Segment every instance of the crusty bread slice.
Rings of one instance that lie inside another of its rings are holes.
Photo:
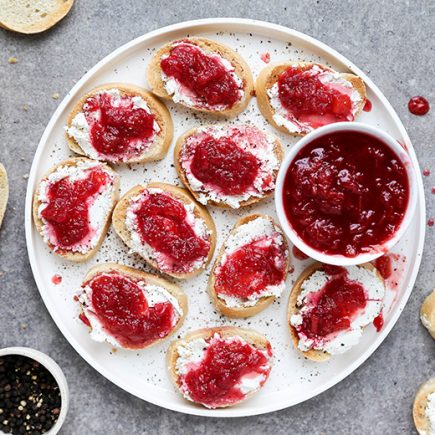
[[[0,162],[0,227],[1,227],[4,216],[6,209],[7,204],[9,195],[9,187],[7,174],[6,170],[2,164]]]
[[[176,298],[182,311],[182,314],[174,327],[168,335],[149,344],[144,347],[145,348],[152,346],[165,340],[176,332],[182,325],[186,317],[188,310],[188,306],[187,297],[183,291],[176,285],[164,279],[153,274],[144,272],[140,270],[117,263],[107,263],[93,266],[87,273],[83,281],[84,284],[93,278],[93,277],[102,273],[109,273],[115,271],[132,278],[145,281],[147,283],[161,287],[168,291],[172,296]],[[82,305],[80,310],[85,314]],[[137,351],[137,348],[132,349]]]
[[[177,173],[184,186],[188,189],[197,201],[199,201],[199,196],[201,192],[195,191],[190,184],[186,176],[186,174],[181,164],[181,154],[188,138],[197,134],[199,128],[192,128],[179,137],[174,148],[174,162]],[[273,191],[266,192],[262,197],[252,196],[248,199],[240,203],[240,207],[252,205],[273,195]],[[281,164],[284,156],[283,148],[279,139],[275,137],[275,145],[273,151],[276,157]],[[209,200],[206,204],[227,209],[233,208],[223,201],[219,201]],[[278,171],[277,169],[274,173],[274,177],[276,178]]]
[[[420,435],[429,435],[433,429],[430,427],[430,423],[425,413],[427,405],[428,400],[427,399],[430,394],[435,392],[435,378],[431,378],[420,386],[416,394],[413,406],[413,417],[415,426],[417,430]]]
[[[302,136],[306,134],[306,132],[289,132],[286,127],[278,125],[273,118],[275,111],[271,105],[269,96],[267,92],[278,80],[280,75],[291,66],[297,66],[306,67],[312,65],[317,65],[326,71],[335,72],[331,68],[316,63],[287,61],[289,62],[286,62],[270,64],[261,71],[256,81],[256,95],[258,107],[265,119],[275,128],[285,133],[298,136]],[[341,77],[351,83],[353,87],[361,96],[361,102],[359,105],[355,114],[355,118],[360,114],[364,106],[366,97],[366,90],[365,85],[362,79],[354,74],[346,73],[340,73]]]
[[[239,227],[251,221],[261,217],[270,220],[273,224],[282,233],[286,251],[289,250],[286,239],[280,227],[270,216],[259,214],[252,214],[241,218],[238,220],[222,245],[219,251],[210,274],[208,285],[208,291],[213,302],[217,309],[225,316],[235,318],[245,318],[253,316],[260,312],[269,306],[276,298],[275,296],[269,296],[259,299],[255,305],[247,307],[228,307],[224,301],[218,297],[215,291],[215,285],[216,279],[215,270],[221,264],[222,257],[225,252],[225,244],[229,237],[237,232]],[[286,278],[289,266],[290,258],[288,254],[285,268],[286,268],[284,279]]]
[[[83,111],[83,107],[87,100],[98,92],[113,89],[118,89],[122,95],[132,96],[130,97],[138,96],[144,99],[153,115],[160,128],[160,132],[154,138],[150,148],[139,156],[130,159],[122,163],[141,163],[159,160],[163,159],[167,153],[173,137],[173,124],[171,116],[166,106],[148,91],[135,85],[122,83],[108,83],[95,88],[83,96],[75,105],[68,117],[66,125],[70,129],[73,120],[76,115]],[[77,141],[66,132],[67,143],[71,150],[81,155],[86,155],[85,151],[81,148]],[[104,157],[98,160],[104,161]]]
[[[112,211],[119,197],[119,183],[120,185],[119,177],[113,169],[106,164],[102,163],[101,164],[110,174],[114,175],[114,191],[112,195],[112,207],[106,218],[104,227],[101,232],[99,239],[95,247],[86,253],[76,252],[71,252],[55,251],[53,246],[48,245],[51,250],[58,255],[59,255],[68,260],[75,262],[85,262],[94,256],[101,246],[103,242],[110,225]],[[38,232],[43,238],[43,222],[39,216],[38,211],[41,203],[38,197],[39,183],[33,197],[33,219]],[[70,158],[59,163],[53,167],[42,177],[41,181],[48,177],[52,173],[62,166],[76,166],[78,162],[82,161],[84,162],[92,160],[86,158],[78,157],[76,158]]]
[[[322,269],[324,264],[316,262],[305,269],[298,278],[294,284],[289,297],[288,306],[288,315],[287,320],[292,341],[295,348],[304,355],[307,359],[318,362],[322,362],[328,360],[332,355],[323,351],[315,349],[310,349],[307,351],[300,350],[298,346],[299,342],[299,338],[295,329],[290,322],[292,315],[300,313],[297,304],[297,299],[302,290],[301,286],[304,281],[315,272]],[[371,270],[376,270],[376,268],[370,263],[366,263],[358,266]],[[377,270],[377,276],[383,282],[383,278]]]
[[[193,44],[206,51],[217,54],[231,63],[235,69],[235,74],[243,81],[243,98],[231,108],[221,111],[212,111],[202,108],[197,108],[183,104],[185,106],[200,112],[227,117],[233,117],[245,110],[248,105],[254,90],[254,84],[251,70],[249,66],[239,54],[232,49],[224,45],[208,39],[199,37],[190,37],[182,40]],[[162,78],[162,72],[160,64],[162,57],[169,54],[172,47],[173,43],[178,41],[171,41],[159,49],[154,55],[148,67],[147,74],[147,80],[153,92],[158,96],[165,99],[172,100],[172,96],[167,93]]]
[[[32,34],[41,32],[50,28],[67,15],[75,0],[0,0],[0,26],[6,29],[25,34]]]
[[[421,307],[420,313],[420,317],[422,324],[426,327],[433,338],[435,339],[435,289],[428,295],[424,301]]]
[[[251,329],[242,328],[230,326],[218,327],[204,328],[189,332],[181,339],[172,342],[167,351],[167,367],[170,378],[174,386],[179,390],[179,377],[176,371],[176,363],[179,356],[178,351],[178,347],[183,344],[198,339],[209,339],[213,337],[216,332],[218,334],[224,339],[236,336],[240,337],[248,343],[260,350],[267,351],[270,349],[270,343],[264,335]],[[241,400],[244,401],[257,392],[258,391],[253,391]]]
[[[114,228],[116,232],[123,241],[131,250],[135,249],[131,239],[131,235],[126,225],[126,216],[130,201],[134,197],[140,194],[145,188],[155,188],[163,190],[181,201],[185,204],[194,204],[194,212],[196,216],[202,219],[205,223],[207,228],[210,232],[210,249],[206,260],[202,266],[188,273],[168,272],[163,272],[168,275],[180,279],[188,279],[201,273],[208,265],[212,258],[216,244],[216,228],[213,219],[205,207],[203,207],[194,200],[187,190],[169,184],[157,182],[153,182],[144,186],[140,185],[134,187],[124,194],[116,206],[113,213],[112,222]],[[144,260],[157,270],[161,271],[157,263],[151,259],[144,258]]]

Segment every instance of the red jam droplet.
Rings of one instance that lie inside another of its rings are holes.
[[[430,169],[426,168],[423,170],[423,175],[427,177],[428,176],[429,176],[431,172],[430,173]]]
[[[268,63],[270,62],[271,58],[270,53],[266,51],[264,52],[262,52],[260,57],[263,62],[267,64]]]
[[[79,318],[86,326],[91,327],[91,324],[89,320],[83,312],[82,311],[79,315]]]
[[[55,236],[57,242],[55,247],[65,250],[71,250],[74,246],[85,242],[89,242],[95,230],[90,227],[89,210],[95,199],[102,191],[107,184],[111,182],[111,178],[108,173],[98,167],[85,170],[87,174],[85,178],[73,181],[68,177],[63,178],[51,184],[48,189],[48,202],[46,207],[42,210],[41,215]]]
[[[299,151],[289,168],[285,177],[283,193],[283,204],[289,222],[301,238],[311,247],[327,254],[335,254],[353,257],[364,252],[371,252],[374,246],[381,245],[393,237],[402,222],[408,204],[409,186],[406,170],[399,158],[384,143],[369,135],[355,132],[341,132],[326,135],[316,139]]]
[[[268,357],[261,351],[249,344],[238,340],[226,340],[213,338],[199,366],[188,371],[181,379],[182,388],[186,390],[192,400],[212,408],[234,404],[244,399],[245,395],[238,386],[242,377],[264,375],[263,384],[270,372]]]
[[[377,332],[380,332],[384,324],[384,320],[382,312],[373,320],[373,324],[375,327]]]
[[[363,109],[363,111],[368,112],[370,112],[372,109],[372,104],[370,100],[366,98],[365,103]]]
[[[298,247],[294,246],[293,245],[292,251],[293,257],[297,259],[302,261],[307,259],[310,257],[303,253]]]
[[[61,276],[57,274],[56,274],[54,275],[53,275],[51,280],[54,285],[59,285],[62,281],[62,276]]]
[[[427,223],[427,224],[429,227],[433,227],[435,222],[433,218],[430,218]]]
[[[264,237],[253,241],[241,247],[232,253],[228,255],[224,263],[217,271],[215,287],[215,293],[242,298],[246,298],[259,293],[268,286],[273,285],[278,285],[283,281],[285,273],[285,253],[282,248],[267,237]]]
[[[245,193],[253,185],[258,173],[259,167],[259,163],[256,157],[248,151],[244,150],[235,143],[231,138],[224,136],[218,139],[207,134],[196,147],[190,168],[193,175],[204,184],[225,195],[237,195]]]
[[[187,214],[185,206],[183,202],[174,198],[168,194],[162,193],[154,193],[146,196],[136,213],[138,228],[141,239],[157,251],[164,254],[171,263],[171,271],[184,271],[193,263],[198,260],[202,260],[208,255],[210,247],[210,242],[198,236],[195,232],[191,223],[187,222]]]
[[[430,106],[428,100],[421,96],[415,96],[410,99],[408,103],[408,108],[411,113],[415,115],[420,116],[426,115],[429,111],[430,110]]]
[[[92,309],[106,332],[115,338],[125,348],[141,348],[154,341],[163,338],[168,335],[176,323],[176,313],[173,305],[169,302],[160,302],[150,307],[143,291],[134,279],[115,273],[96,276],[87,284],[92,290]]]
[[[435,194],[435,187],[432,187],[431,192],[433,194]]]
[[[134,103],[131,96],[124,96],[114,105],[112,95],[103,92],[88,99],[85,105],[85,113],[86,119],[90,127],[90,140],[93,147],[98,153],[112,161],[121,161],[138,156],[144,152],[149,146],[149,142],[154,133],[154,116],[142,108],[134,107]]]
[[[225,66],[222,61],[218,56],[208,54],[196,46],[190,43],[179,42],[171,48],[170,53],[167,57],[161,60],[161,68],[165,75],[173,78],[187,90],[191,92],[200,107],[224,106],[224,108],[230,108],[239,101],[241,97],[239,87],[231,73]]]
[[[387,279],[391,277],[393,271],[392,264],[391,256],[386,254],[374,260],[374,265],[379,272],[383,279]]]

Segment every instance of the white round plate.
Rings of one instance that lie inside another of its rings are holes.
[[[421,176],[418,177],[419,198],[416,214],[406,234],[394,250],[398,257],[397,286],[391,280],[386,298],[385,325],[379,334],[372,325],[367,327],[360,343],[350,351],[325,363],[316,363],[305,360],[292,346],[286,322],[286,308],[289,291],[297,276],[311,261],[292,260],[295,271],[289,275],[286,290],[280,299],[257,316],[246,320],[230,320],[218,315],[205,291],[208,272],[181,284],[189,299],[189,314],[179,334],[184,335],[189,329],[217,325],[228,324],[253,328],[265,334],[271,341],[275,355],[274,366],[269,380],[263,390],[246,402],[228,409],[210,410],[196,406],[184,400],[170,384],[165,367],[165,354],[169,341],[139,352],[122,351],[113,352],[110,345],[91,341],[86,329],[77,318],[78,306],[73,297],[87,270],[97,262],[116,261],[147,269],[139,258],[128,254],[128,250],[111,229],[98,255],[86,264],[73,264],[51,254],[40,238],[32,222],[32,195],[40,178],[51,166],[72,155],[67,146],[63,129],[68,114],[77,100],[90,89],[105,82],[129,82],[146,87],[145,70],[154,50],[171,40],[193,35],[209,37],[236,49],[250,65],[255,77],[265,65],[261,58],[262,53],[269,53],[272,61],[289,60],[319,61],[343,72],[351,71],[362,77],[366,83],[368,96],[373,105],[372,112],[363,112],[358,121],[380,127],[395,137],[408,149],[418,174],[418,163],[407,133],[390,104],[368,77],[348,60],[330,48],[308,36],[281,26],[258,21],[239,19],[209,19],[182,23],[151,32],[134,40],[113,52],[83,76],[63,100],[48,124],[37,149],[28,181],[25,223],[28,252],[35,279],[41,295],[52,317],[66,338],[82,357],[104,376],[125,390],[143,399],[166,408],[190,414],[219,417],[246,416],[270,412],[294,405],[315,396],[343,379],[364,362],[383,341],[397,320],[410,294],[420,265],[425,229],[425,207]],[[116,167],[121,176],[122,194],[135,184],[159,180],[179,184],[173,164],[173,157],[171,149],[163,161],[149,164]],[[218,248],[240,215],[252,212],[268,213],[276,217],[272,198],[266,202],[240,211],[226,211],[210,208],[218,229]],[[191,111],[169,104],[175,127],[175,138],[188,129],[208,121],[206,116],[194,115]],[[247,110],[230,123],[250,121],[279,136],[287,150],[298,139],[280,134],[267,124],[259,113],[254,98]],[[62,284],[54,285],[50,279],[56,274],[62,275]]]

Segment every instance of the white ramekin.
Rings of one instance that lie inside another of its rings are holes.
[[[59,432],[65,420],[67,414],[69,403],[69,392],[66,379],[59,365],[51,358],[47,355],[34,349],[25,347],[9,347],[7,348],[0,349],[0,356],[15,355],[24,356],[35,360],[45,367],[53,376],[57,383],[58,384],[61,396],[61,406],[59,415],[57,421],[50,430],[45,433],[48,435],[54,435]]]
[[[382,130],[366,124],[354,122],[339,122],[319,128],[311,132],[298,141],[290,150],[285,157],[280,168],[277,178],[275,193],[275,205],[279,221],[285,233],[293,244],[308,256],[318,261],[328,264],[346,266],[365,263],[374,260],[389,251],[399,240],[406,230],[413,216],[417,201],[417,192],[416,175],[411,160],[406,151],[398,141]],[[283,203],[283,188],[286,172],[299,151],[314,140],[327,134],[339,132],[347,132],[352,131],[364,133],[371,135],[375,137],[384,143],[400,158],[407,172],[409,183],[409,199],[407,208],[402,222],[393,237],[381,245],[374,246],[371,252],[360,254],[354,257],[348,257],[341,255],[334,255],[326,254],[311,247],[302,240],[290,224],[285,213]]]

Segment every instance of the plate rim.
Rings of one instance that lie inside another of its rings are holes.
[[[420,233],[415,261],[410,274],[409,284],[388,324],[365,352],[344,370],[319,387],[299,396],[297,400],[291,400],[268,404],[254,409],[239,408],[235,407],[216,410],[184,405],[168,400],[157,399],[151,395],[147,396],[135,390],[98,363],[84,351],[79,343],[62,324],[60,314],[50,302],[38,269],[32,237],[33,233],[32,207],[33,189],[35,178],[43,148],[51,130],[77,90],[103,66],[124,52],[148,39],[176,31],[192,29],[218,24],[252,26],[260,27],[266,31],[275,31],[286,34],[290,37],[296,37],[325,51],[334,58],[343,63],[365,81],[383,103],[405,142],[412,162],[416,169],[419,169],[418,161],[408,134],[399,117],[385,96],[366,74],[351,61],[326,44],[306,34],[282,25],[259,20],[240,18],[206,18],[208,19],[189,20],[158,28],[133,39],[119,47],[107,55],[86,72],[68,92],[51,117],[45,128],[34,154],[27,185],[25,201],[25,233],[27,250],[32,273],[40,295],[50,315],[63,336],[78,354],[92,367],[114,384],[140,399],[169,410],[186,414],[218,418],[227,417],[243,417],[264,414],[293,406],[316,396],[342,381],[365,362],[373,354],[388,335],[405,307],[414,286],[421,263],[426,230],[425,226],[426,212],[425,199],[421,172],[417,171],[417,183],[420,217]]]

